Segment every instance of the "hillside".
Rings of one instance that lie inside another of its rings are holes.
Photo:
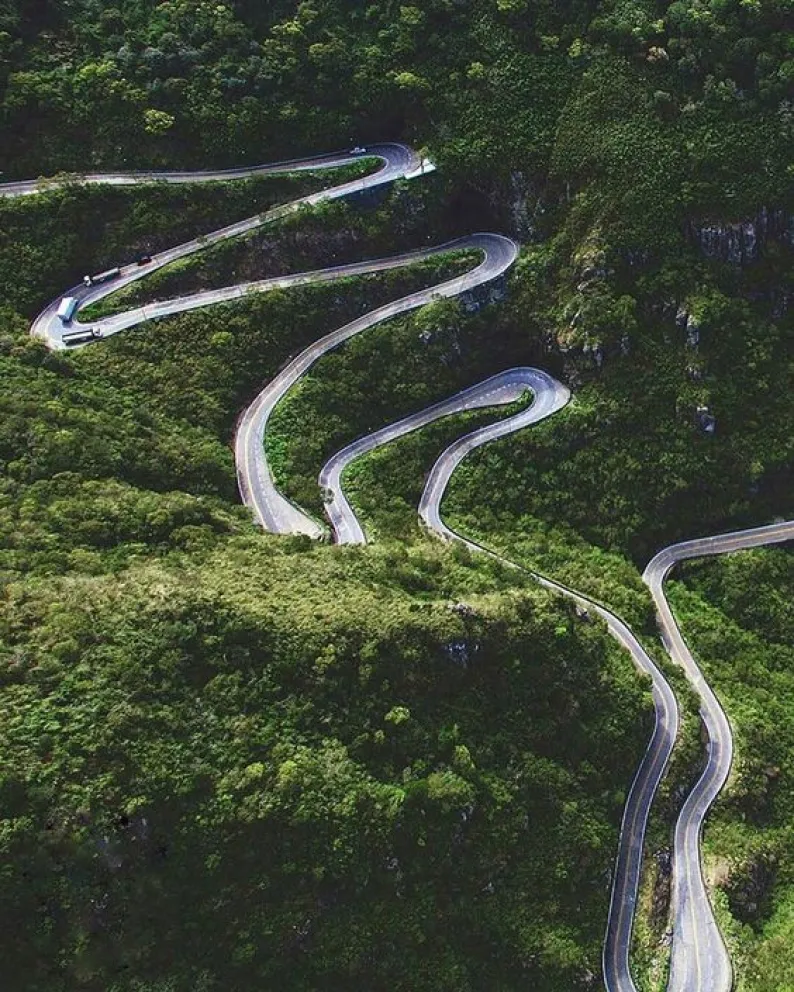
[[[328,2],[8,0],[0,4],[0,180],[62,175],[65,185],[0,203],[0,735],[1,900],[17,931],[0,939],[10,989],[139,992],[198,989],[596,989],[622,805],[653,723],[648,686],[600,624],[514,570],[433,540],[417,526],[416,508],[429,467],[454,437],[506,411],[451,417],[360,460],[347,482],[373,545],[347,550],[261,534],[240,502],[231,440],[242,409],[297,351],[367,310],[473,267],[473,256],[454,252],[393,272],[269,293],[152,322],[81,352],[50,352],[27,332],[40,309],[87,273],[135,259],[372,169],[366,158],[328,174],[305,172],[234,182],[129,188],[86,187],[67,179],[72,172],[236,167],[399,139],[430,154],[439,171],[366,202],[326,202],[173,266],[98,305],[93,316],[210,287],[406,252],[477,231],[502,231],[522,244],[502,302],[477,310],[450,299],[382,324],[323,358],[277,410],[265,442],[281,488],[318,517],[323,514],[316,473],[342,445],[513,365],[538,365],[570,386],[575,400],[551,419],[475,452],[454,476],[444,511],[462,532],[613,607],[664,663],[641,570],[657,549],[674,541],[789,517],[793,445],[794,39],[787,0],[433,1],[423,4]],[[779,959],[791,926],[794,868],[788,834],[790,548],[686,567],[672,602],[735,730],[735,772],[705,835],[706,866],[741,991],[772,992],[793,981]],[[702,761],[693,701],[670,666],[686,727],[652,823],[649,853],[664,851],[682,797]],[[655,859],[646,876],[635,950],[642,990],[664,988],[666,897]]]

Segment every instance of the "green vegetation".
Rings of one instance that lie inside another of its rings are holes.
[[[5,469],[2,479],[0,569],[16,577],[32,569],[46,573],[70,568],[74,551],[88,551],[114,566],[148,545],[162,554],[183,527],[203,528],[204,540],[246,521],[247,515],[238,508],[233,456],[228,446],[239,410],[291,354],[370,307],[434,283],[456,269],[442,257],[410,268],[330,285],[273,292],[156,323],[77,354],[49,354],[39,342],[26,339],[23,319],[8,322],[8,333],[0,337],[0,367],[3,380],[0,453]],[[294,313],[302,315],[296,327]]]
[[[524,980],[548,989],[567,989],[597,964],[625,774],[614,753],[638,754],[648,728],[644,696],[617,649],[597,631],[577,622],[573,610],[483,560],[462,562],[441,547],[352,553],[251,537],[233,540],[198,564],[195,556],[126,570],[122,577],[44,579],[6,587],[3,627],[3,904],[27,938],[6,947],[5,972],[11,987],[31,989],[246,987],[332,988],[344,983],[426,990],[483,987],[495,973],[506,988]]]
[[[134,282],[80,311],[86,322],[159,300],[164,300],[218,286],[232,285],[285,274],[290,266],[301,268],[302,257],[313,259],[315,239],[328,229],[329,220],[341,222],[342,230],[349,232],[345,247],[358,235],[365,237],[373,225],[362,223],[363,218],[342,201],[333,201],[313,207],[302,205],[291,211],[290,189],[284,189],[274,211],[264,210],[259,213],[262,226],[245,235],[208,245],[197,253],[188,255],[151,272],[142,281]],[[313,176],[312,187],[323,188],[366,174],[372,170],[360,165],[325,173],[302,173],[295,176]],[[223,196],[237,184],[229,183],[220,187]],[[303,188],[295,188],[293,199],[307,188],[304,180]],[[262,179],[245,182],[263,183]],[[203,189],[201,183],[194,188]]]
[[[383,276],[266,295],[153,324],[77,354],[50,354],[25,335],[25,318],[6,313],[3,340],[2,628],[3,902],[24,935],[5,954],[10,985],[27,989],[140,989],[285,986],[313,989],[348,983],[427,990],[486,984],[498,957],[501,981],[567,989],[598,968],[608,883],[626,781],[619,752],[635,763],[650,727],[647,698],[620,651],[572,610],[494,565],[430,544],[349,553],[256,535],[237,501],[229,437],[237,411],[287,355],[363,310],[437,280],[466,260],[451,257]],[[458,305],[438,304],[415,319],[437,321],[445,310],[460,323]],[[101,215],[106,191],[89,190],[86,201]]]
[[[261,177],[225,184],[218,183],[172,186],[165,183],[134,187],[85,187],[73,182],[62,188],[54,187],[39,195],[0,200],[0,225],[6,235],[0,247],[0,275],[4,288],[4,304],[29,314],[89,274],[132,261],[139,252],[158,252],[232,222],[250,217],[275,205],[324,188],[340,176],[335,172]],[[358,165],[343,171],[341,181],[359,171]]]
[[[470,264],[454,255],[389,275],[260,296],[154,323],[75,354],[49,354],[25,333],[37,311],[84,275],[177,244],[369,167],[359,160],[345,170],[200,186],[98,189],[75,185],[0,204],[0,707],[0,803],[7,985],[25,991],[179,992],[197,989],[594,989],[622,797],[649,733],[649,699],[627,660],[602,631],[510,570],[426,539],[415,527],[415,502],[436,453],[462,430],[510,411],[485,411],[436,425],[352,466],[349,489],[377,544],[347,551],[258,535],[238,501],[230,441],[238,412],[293,353],[358,314]],[[2,180],[107,169],[236,167],[393,138],[425,146],[441,169],[432,179],[397,185],[379,205],[324,204],[171,267],[99,306],[98,312],[213,286],[396,253],[483,229],[510,232],[524,245],[502,303],[473,314],[449,301],[377,328],[324,359],[276,413],[268,445],[286,492],[318,511],[315,479],[324,459],[345,442],[514,364],[540,365],[570,384],[576,401],[556,418],[473,454],[455,477],[444,512],[453,524],[494,549],[605,601],[653,643],[653,615],[637,569],[666,542],[791,514],[794,361],[791,270],[794,43],[787,0],[429,0],[425,3],[154,0],[8,0],[0,5],[0,161]],[[727,705],[737,733],[737,774],[705,838],[742,990],[772,992],[794,984],[787,953],[794,919],[791,850],[790,553],[775,551],[688,568],[674,595],[684,626]],[[685,731],[648,845],[658,851],[699,756],[697,725],[680,674],[670,674],[686,709]],[[661,960],[666,901],[650,870],[637,961]],[[717,418],[712,437],[695,416],[703,405]]]
[[[754,992],[771,992],[789,987],[794,980],[791,957],[786,952],[794,931],[794,866],[792,838],[794,815],[794,625],[791,604],[794,599],[794,559],[790,547],[739,553],[718,561],[689,564],[683,571],[684,584],[674,584],[673,600],[685,634],[697,652],[707,676],[721,697],[735,732],[735,752],[732,787],[723,800],[707,836],[711,868],[726,896],[726,917],[741,980],[738,988]]]
[[[524,399],[508,405],[456,414],[445,418],[353,462],[346,471],[343,481],[346,495],[365,526],[365,531],[370,539],[379,540],[385,538],[404,540],[414,539],[421,528],[417,510],[426,479],[427,470],[450,443],[464,434],[496,421],[509,418],[525,408],[532,398],[529,393]]]
[[[319,503],[317,473],[331,455],[358,437],[436,402],[485,377],[492,355],[500,356],[487,334],[482,334],[482,325],[467,321],[459,300],[438,300],[417,312],[391,320],[350,341],[345,348],[323,357],[276,410],[265,442],[279,484],[304,507]],[[475,253],[464,253],[456,263],[462,268],[473,268],[477,259]],[[431,378],[421,374],[428,367],[434,370]],[[433,461],[416,466],[420,472]],[[419,493],[413,504],[414,518]],[[401,489],[410,477],[406,472]],[[406,521],[410,530],[415,520]]]

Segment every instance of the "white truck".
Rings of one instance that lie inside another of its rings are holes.
[[[63,324],[69,324],[71,321],[77,308],[78,302],[77,298],[73,297],[64,297],[61,301],[56,314]]]
[[[62,334],[62,343],[68,347],[73,347],[77,345],[84,344],[103,337],[103,333],[101,327],[86,327]]]
[[[116,278],[122,273],[119,267],[115,267],[93,275],[85,275],[82,280],[87,287],[98,283],[103,283]]]

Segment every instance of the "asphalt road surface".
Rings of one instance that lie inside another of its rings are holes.
[[[244,413],[237,430],[235,445],[239,483],[243,498],[263,527],[274,533],[301,533],[316,537],[324,535],[324,527],[290,502],[276,487],[266,458],[264,438],[268,421],[277,404],[318,359],[350,338],[379,323],[422,306],[437,298],[455,296],[496,279],[510,267],[517,256],[518,247],[512,240],[493,234],[470,235],[441,247],[371,263],[369,271],[395,267],[426,258],[443,251],[458,249],[478,249],[483,255],[483,261],[472,270],[428,289],[411,294],[370,312],[325,336],[307,348],[288,364],[262,391]]]
[[[51,349],[64,348],[63,333],[97,328],[104,338],[149,320],[239,298],[247,293],[294,285],[307,277],[298,275],[282,280],[265,280],[222,288],[132,310],[125,313],[81,324],[78,318],[80,310],[107,297],[121,288],[142,279],[168,264],[196,253],[210,246],[245,234],[306,206],[341,198],[402,179],[415,178],[434,170],[433,165],[421,159],[412,149],[398,143],[385,143],[369,146],[366,151],[367,157],[381,159],[382,165],[379,170],[365,177],[333,186],[204,235],[152,256],[150,261],[140,266],[135,262],[121,267],[120,275],[109,282],[87,286],[81,283],[64,291],[63,297],[71,296],[79,300],[75,317],[67,326],[56,316],[61,299],[53,300],[32,323],[31,334],[43,339]],[[33,194],[71,182],[86,184],[139,185],[155,182],[174,184],[221,181],[273,174],[331,169],[350,164],[356,158],[348,153],[336,154],[243,169],[196,172],[124,173],[79,176],[61,180],[39,180],[0,184],[0,196],[13,197]],[[356,272],[342,267],[335,270],[325,270],[325,278],[342,277]]]
[[[651,679],[656,723],[648,746],[629,790],[622,821],[602,958],[605,984],[609,992],[636,992],[629,964],[632,933],[642,866],[644,841],[652,803],[669,760],[678,733],[679,713],[672,689],[630,628],[612,612],[583,594],[537,573],[530,573],[543,587],[574,600],[580,609],[598,615],[605,623],[610,633],[629,653],[637,668]],[[477,430],[455,441],[441,454],[430,472],[419,505],[419,514],[428,529],[444,539],[460,541],[473,550],[482,551],[513,567],[514,563],[455,532],[443,520],[441,510],[444,495],[455,470],[471,451],[530,423],[519,416]],[[554,413],[568,403],[569,391],[546,373],[538,373],[539,379],[534,385],[536,397],[534,422]]]
[[[659,627],[665,647],[673,661],[683,668],[700,701],[700,712],[708,737],[708,756],[704,771],[687,798],[676,825],[674,847],[672,905],[672,941],[669,992],[686,992],[703,989],[712,992],[729,992],[733,983],[731,963],[708,897],[702,873],[700,842],[704,821],[709,809],[726,782],[731,768],[733,749],[731,728],[717,697],[707,683],[683,638],[664,593],[664,580],[679,561],[794,540],[794,520],[764,527],[694,540],[667,547],[654,557],[642,576],[649,587],[657,609]]]
[[[0,184],[0,194],[9,197],[17,197],[42,193],[54,188],[75,183],[82,185],[107,185],[116,186],[147,185],[158,182],[174,184],[189,184],[199,182],[224,181],[316,169],[335,168],[349,164],[351,160],[350,152],[341,152],[256,166],[221,170],[175,171],[134,171],[94,174],[67,174],[52,179],[44,178],[11,182]]]
[[[139,308],[90,323],[104,338],[152,319],[238,298],[246,294],[397,268],[455,249],[478,249],[482,255],[481,264],[465,274],[382,307],[323,337],[297,356],[261,392],[241,417],[234,444],[241,495],[263,528],[280,533],[304,533],[320,538],[325,528],[276,490],[263,448],[268,418],[279,401],[319,357],[365,329],[438,298],[455,296],[496,279],[514,263],[519,248],[512,240],[493,234],[477,234],[438,247],[387,258],[221,288]],[[732,982],[731,965],[706,893],[700,861],[700,837],[705,816],[729,774],[732,755],[732,734],[723,710],[701,674],[678,629],[662,588],[667,573],[681,560],[794,539],[794,521],[667,547],[652,560],[643,575],[656,603],[663,642],[673,660],[682,666],[700,697],[702,715],[710,739],[706,768],[686,801],[676,825],[673,862],[671,992],[728,992]],[[339,543],[366,543],[365,535],[342,491],[342,472],[354,458],[437,419],[464,410],[513,402],[529,389],[533,402],[516,415],[469,433],[449,446],[433,466],[420,502],[419,515],[432,532],[498,559],[512,568],[522,568],[450,529],[442,520],[441,503],[453,473],[464,457],[476,448],[548,417],[566,405],[571,396],[565,387],[541,370],[522,368],[507,371],[349,445],[326,464],[319,480],[327,496],[327,511]],[[609,992],[637,992],[629,968],[630,947],[648,814],[677,736],[680,715],[670,687],[627,625],[602,605],[561,584],[530,572],[544,587],[574,600],[582,613],[598,615],[651,681],[656,723],[649,745],[631,786],[623,816],[603,955],[604,977]],[[296,209],[431,171],[434,167],[401,144],[381,144],[367,148],[367,155],[382,159],[382,169],[365,178],[326,189],[155,255],[146,265],[126,265],[114,281],[89,287],[80,284],[62,295],[77,297],[80,309],[170,263],[227,239],[240,236]],[[119,173],[0,184],[0,196],[14,197],[34,194],[67,182],[125,185],[219,181],[261,175],[339,167],[352,161],[348,152],[251,168],[199,172]],[[30,330],[52,349],[64,348],[63,333],[84,328],[76,319],[65,328],[56,314],[60,300],[53,301],[36,319]]]
[[[364,532],[343,491],[342,476],[348,465],[361,456],[439,419],[467,411],[514,403],[536,387],[541,373],[529,368],[516,368],[495,375],[446,399],[353,442],[332,457],[323,468],[319,477],[319,484],[324,494],[325,508],[337,544],[363,544],[367,541]],[[535,403],[523,415],[528,425],[538,419]]]
[[[344,469],[356,458],[443,417],[465,409],[513,402],[529,389],[534,397],[532,404],[515,415],[472,432],[455,441],[441,455],[431,470],[420,502],[419,515],[429,529],[441,538],[458,541],[521,572],[529,571],[454,531],[442,520],[441,505],[453,473],[464,458],[476,448],[538,422],[562,409],[571,399],[567,388],[543,371],[530,368],[511,369],[348,445],[327,462],[320,475],[320,486],[328,495],[327,511],[338,544],[365,544],[366,536],[341,488]],[[651,679],[655,724],[649,743],[629,790],[622,820],[603,953],[604,980],[609,992],[636,992],[629,965],[632,932],[642,866],[644,841],[652,804],[672,752],[679,728],[679,710],[671,687],[628,626],[612,612],[580,593],[534,572],[528,572],[537,581],[550,590],[573,600],[585,615],[595,614],[604,621],[610,634],[628,651],[637,668]]]

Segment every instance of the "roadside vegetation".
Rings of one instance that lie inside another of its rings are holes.
[[[741,989],[771,992],[790,986],[794,980],[791,957],[785,952],[794,934],[794,864],[792,838],[794,783],[794,640],[794,556],[789,546],[739,553],[715,562],[691,563],[681,570],[672,599],[685,634],[696,651],[707,677],[720,696],[735,732],[735,752],[732,786],[720,804],[708,835],[709,873],[719,877],[730,944],[737,961]]]
[[[480,986],[498,956],[504,980],[566,989],[597,969],[625,777],[615,751],[636,762],[650,727],[646,692],[617,648],[569,608],[491,564],[433,543],[411,549],[401,543],[351,553],[258,535],[238,502],[229,440],[238,409],[292,352],[365,309],[440,279],[474,260],[452,256],[378,277],[275,293],[152,324],[76,354],[52,354],[26,336],[27,316],[5,313],[0,363],[4,382],[0,653],[3,665],[4,903],[26,935],[6,956],[9,981],[25,989],[213,987],[230,979],[246,987],[294,981],[306,989],[365,979],[372,987],[458,988],[461,975]],[[437,303],[421,319],[462,321],[458,304]],[[209,950],[205,936],[221,892],[226,910]],[[435,894],[447,891],[445,917],[436,923]],[[409,320],[396,339],[419,332]],[[469,954],[473,940],[486,948],[482,957]],[[450,342],[441,337],[426,347],[444,350]],[[453,693],[441,673],[462,681]]]
[[[141,253],[155,253],[280,204],[326,187],[329,180],[342,182],[362,172],[362,163],[337,171],[258,177],[227,183],[172,185],[158,183],[136,187],[110,187],[82,186],[75,181],[36,195],[0,200],[0,224],[6,236],[0,245],[0,275],[4,288],[4,304],[25,314],[37,311],[63,290],[82,281],[82,276],[134,261]]]
[[[4,908],[27,938],[8,943],[4,966],[8,984],[21,989],[205,987],[275,985],[306,990],[365,981],[370,987],[436,990],[489,982],[495,967],[503,984],[527,980],[549,989],[566,990],[598,962],[609,868],[614,854],[624,774],[615,752],[635,758],[648,727],[645,700],[616,646],[577,621],[571,608],[481,562],[462,562],[442,547],[341,554],[332,549],[252,536],[231,541],[204,560],[175,554],[160,565],[141,562],[117,577],[40,579],[6,587],[2,626],[4,675],[2,695]]]
[[[362,312],[472,264],[455,255],[378,277],[271,293],[153,323],[75,354],[49,353],[26,332],[39,309],[85,275],[179,243],[356,173],[366,162],[344,170],[203,186],[57,189],[0,205],[0,822],[1,904],[14,925],[0,940],[8,987],[27,992],[213,992],[217,989],[598,990],[601,947],[622,800],[651,729],[648,689],[603,630],[513,571],[421,535],[414,506],[434,457],[457,434],[509,409],[450,419],[359,461],[345,482],[376,544],[348,551],[259,535],[238,500],[231,442],[239,411],[293,353]],[[449,521],[489,547],[604,601],[654,646],[654,619],[639,569],[667,542],[788,515],[794,448],[792,274],[792,39],[785,0],[562,2],[295,3],[10,0],[0,7],[0,178],[118,169],[237,167],[395,138],[426,146],[440,171],[367,204],[325,204],[172,267],[102,305],[102,312],[198,289],[416,249],[479,230],[510,232],[523,246],[502,301],[475,312],[448,300],[369,332],[321,361],[276,413],[267,444],[285,491],[319,513],[316,477],[326,457],[352,439],[512,365],[540,365],[572,387],[574,404],[549,421],[474,453],[455,476],[444,511]],[[737,731],[737,770],[705,837],[709,869],[743,992],[777,992],[791,984],[792,893],[791,552],[778,549],[685,568],[673,588],[676,610]],[[685,733],[652,826],[637,963],[654,962],[647,988],[662,980],[666,918],[663,854],[683,790],[703,758],[693,704],[679,673],[669,672],[685,710]]]

